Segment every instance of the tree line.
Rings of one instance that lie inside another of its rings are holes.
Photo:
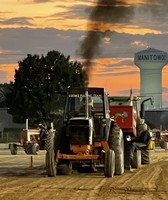
[[[48,52],[46,56],[42,55],[41,56],[28,54],[23,60],[18,62],[18,69],[15,70],[14,81],[12,81],[8,84],[6,83],[0,85],[0,94],[5,94],[0,96],[1,97],[0,106],[8,108],[8,113],[12,115],[14,123],[25,123],[25,119],[29,119],[30,123],[34,123],[35,120],[41,119],[54,118],[57,113],[55,112],[60,112],[64,102],[62,98],[61,92],[71,87],[85,87],[88,83],[88,78],[87,73],[81,63],[77,61],[71,61],[69,56],[64,55],[58,51],[53,50]]]

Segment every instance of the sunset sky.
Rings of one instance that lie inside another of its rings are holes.
[[[29,54],[45,55],[49,51],[54,50],[58,50],[66,56],[70,55],[71,59],[89,63],[90,69],[90,86],[105,87],[111,95],[128,95],[131,88],[133,89],[133,94],[139,95],[140,85],[140,71],[134,64],[134,54],[149,47],[168,52],[168,1],[164,0],[84,0],[21,0],[1,0],[0,7],[0,83],[4,83],[13,81],[14,75],[14,71],[17,67],[18,60],[22,60]],[[168,67],[165,66],[162,73],[163,87],[163,106],[168,106]],[[97,30],[97,34],[93,36],[89,34],[91,30]]]

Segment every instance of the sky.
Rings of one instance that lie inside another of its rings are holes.
[[[168,2],[164,0],[72,0],[1,0],[0,5],[0,83],[8,83],[14,80],[14,75],[15,71],[18,67],[18,61],[22,60],[29,54],[45,55],[49,51],[55,50],[59,51],[73,60],[77,60],[85,64],[89,70],[89,86],[104,87],[107,89],[110,95],[128,95],[131,88],[134,95],[140,95],[140,70],[134,63],[134,54],[149,47],[168,52],[168,12]],[[168,68],[166,64],[162,71],[163,101],[163,106],[168,106]]]

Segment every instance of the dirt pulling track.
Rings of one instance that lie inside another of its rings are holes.
[[[139,200],[143,199],[148,200],[153,200],[168,199],[168,151],[152,151],[152,161],[150,165],[143,165],[141,169],[136,169],[132,172],[126,171],[122,176],[115,176],[112,178],[105,178],[101,172],[93,173],[74,173],[70,175],[53,177],[47,177],[44,167],[45,152],[41,151],[38,155],[33,155],[33,166],[31,168],[30,155],[26,155],[21,149],[17,155],[10,155],[9,150],[0,150],[0,200],[66,200],[123,200],[127,199],[132,200]]]

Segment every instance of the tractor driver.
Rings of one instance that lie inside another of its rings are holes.
[[[91,96],[89,94],[88,99],[88,113],[90,117],[91,115],[91,111],[95,110],[93,108],[93,100]],[[85,113],[86,111],[86,97],[83,97],[81,103],[82,101],[82,105],[80,109],[79,110],[80,113]]]

